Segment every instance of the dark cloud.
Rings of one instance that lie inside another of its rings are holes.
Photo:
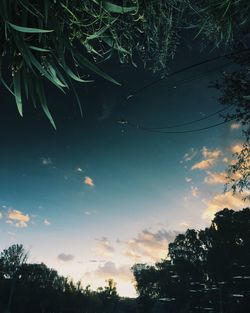
[[[68,262],[74,260],[75,257],[73,256],[75,255],[62,253],[58,255],[57,258],[59,260],[64,262]]]

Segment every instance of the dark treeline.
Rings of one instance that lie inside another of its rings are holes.
[[[168,258],[154,265],[140,264],[134,265],[132,269],[135,278],[138,295],[138,299],[128,299],[119,297],[116,290],[116,286],[112,279],[107,281],[107,286],[93,291],[89,287],[83,288],[80,282],[75,284],[67,278],[58,275],[57,271],[49,268],[44,264],[27,264],[27,254],[22,245],[14,245],[0,253],[0,312],[17,313],[62,313],[66,312],[97,313],[124,313],[128,312],[135,313],[185,313],[189,312],[240,313],[248,312],[250,305],[250,209],[246,208],[238,212],[231,210],[225,209],[217,213],[209,228],[202,230],[188,229],[185,234],[179,234],[169,246]]]
[[[74,283],[69,279],[59,275],[56,270],[48,268],[45,264],[32,264],[26,263],[27,258],[27,254],[22,245],[13,245],[1,253],[0,260],[0,313],[4,312],[13,313],[70,313],[79,312],[86,313],[135,312],[135,303],[129,299],[121,298],[117,295],[115,282],[111,279],[107,281],[107,286],[98,288],[97,291],[92,291],[89,286],[83,288],[80,282]]]
[[[246,208],[238,212],[231,210],[225,209],[217,213],[209,228],[201,230],[188,229],[185,234],[180,234],[175,238],[174,242],[169,244],[169,258],[158,263],[153,266],[142,264],[136,264],[133,268],[134,275],[137,283],[137,290],[139,294],[138,301],[138,308],[141,313],[161,312],[172,313],[197,312],[201,313],[205,312],[224,313],[244,313],[249,312],[250,304],[250,209]]]

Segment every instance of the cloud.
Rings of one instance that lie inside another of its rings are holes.
[[[232,153],[239,153],[242,149],[243,147],[241,143],[238,143],[236,144],[230,147],[232,148],[230,149]]]
[[[47,219],[45,217],[44,221],[44,225],[49,226],[51,225],[51,222]]]
[[[230,125],[230,129],[233,130],[239,129],[241,126],[241,124],[239,123],[233,123]]]
[[[52,158],[46,157],[48,158],[43,157],[42,159],[41,157],[41,161],[43,165],[47,166],[48,165],[52,165],[53,163],[51,159]]]
[[[201,152],[202,152],[203,157],[207,159],[216,159],[222,156],[223,154],[221,150],[217,149],[213,150],[209,150],[207,147],[203,147]]]
[[[112,257],[115,250],[114,248],[106,237],[101,238],[103,239],[97,239],[98,243],[95,250],[97,255],[104,257]]]
[[[190,161],[196,156],[197,152],[194,148],[192,148],[188,151],[190,152],[185,153],[183,157],[183,159],[185,162],[189,162]]]
[[[156,232],[155,233],[149,230],[145,229],[137,235],[137,237],[133,239],[126,242],[126,246],[124,254],[132,259],[137,262],[146,259],[154,262],[166,257],[167,256],[168,244],[173,241],[178,232],[173,231],[171,232],[162,229]]]
[[[79,172],[83,172],[83,169],[79,167],[75,169],[77,170],[75,171]]]
[[[91,187],[94,187],[94,183],[92,179],[93,178],[91,178],[87,176],[86,175],[84,182],[85,184]]]
[[[195,164],[191,167],[191,170],[199,169],[201,170],[205,170],[211,167],[215,164],[215,160],[213,159],[205,159],[207,160],[203,160]]]
[[[186,177],[185,176],[185,181],[188,183],[192,181],[192,178]]]
[[[208,170],[207,174],[208,176],[204,178],[204,182],[207,184],[211,185],[218,184],[225,184],[227,181],[226,177],[227,177],[226,173],[224,172],[209,172]]]
[[[102,265],[101,265],[93,272],[94,276],[98,278],[109,279],[111,278],[115,280],[130,281],[133,279],[133,276],[130,269],[132,265],[126,264],[119,266],[118,266],[113,262],[107,262]]]
[[[198,187],[193,187],[192,185],[191,190],[191,192],[193,197],[198,197],[199,193],[199,191]]]
[[[75,257],[73,256],[75,255],[62,253],[58,255],[57,258],[59,260],[65,262],[69,262],[73,260],[74,260]]]
[[[0,219],[2,219],[3,215],[1,211],[0,214]]]
[[[25,215],[20,211],[12,209],[9,209],[9,210],[7,214],[8,221],[7,219],[6,223],[13,224],[17,227],[20,228],[24,228],[28,226],[28,222],[30,221],[30,218],[28,214]]]
[[[186,222],[181,222],[180,225],[182,228],[187,229],[190,225]]]
[[[211,200],[208,201],[204,200],[203,201],[207,206],[202,216],[205,219],[209,219],[209,220],[213,219],[215,213],[225,208],[237,210],[239,210],[246,206],[250,204],[250,201],[245,201],[241,199],[245,196],[246,196],[246,193],[237,194],[233,195],[231,192],[227,192],[223,194],[218,194],[214,196]]]

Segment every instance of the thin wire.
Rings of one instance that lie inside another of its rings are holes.
[[[231,119],[229,120],[228,120],[215,124],[205,127],[190,130],[176,131],[163,131],[151,129],[144,128],[138,125],[136,126],[128,122],[125,124],[132,127],[147,132],[155,133],[170,134],[177,134],[190,133],[202,131],[209,129],[214,128],[229,122],[235,119]]]
[[[154,130],[169,129],[173,128],[180,127],[193,124],[210,118],[211,117],[223,112],[229,109],[232,105],[227,107],[226,107],[215,112],[211,114],[201,118],[187,122],[179,124],[171,125],[171,126],[153,127],[142,127],[145,129]],[[130,123],[131,126],[134,123]],[[136,124],[133,125],[136,126]]]
[[[199,66],[205,64],[210,63],[222,58],[231,57],[235,55],[243,53],[250,50],[249,48],[233,53],[227,54],[222,55],[212,58],[187,66],[179,70],[173,72],[168,75],[169,76],[159,78],[155,80],[150,83],[145,85],[142,87],[138,89],[132,94],[127,97],[127,100],[132,98],[136,95],[137,95],[146,89],[151,87],[161,81],[168,78],[180,73],[184,72],[191,69]]]

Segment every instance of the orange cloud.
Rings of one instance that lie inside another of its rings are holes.
[[[207,147],[203,147],[202,150],[202,154],[204,158],[209,159],[216,159],[223,155],[222,151],[218,149],[213,150],[209,150]]]
[[[207,160],[203,160],[193,165],[191,169],[192,170],[198,169],[203,170],[207,169],[211,167],[215,164],[215,160],[213,159],[205,159]]]
[[[233,130],[239,129],[241,126],[241,124],[239,123],[233,123],[230,125],[230,129]]]
[[[85,184],[91,187],[94,187],[94,184],[93,179],[87,176],[86,175],[84,182]]]
[[[209,172],[209,171],[207,172],[208,176],[206,178],[205,176],[204,182],[207,184],[213,185],[216,184],[225,184],[227,181],[226,177],[227,177],[226,173],[224,172]]]
[[[192,185],[191,190],[191,192],[193,197],[198,197],[199,193],[199,189],[197,187],[193,187]]]
[[[167,256],[168,248],[168,244],[173,241],[178,232],[172,231],[174,232],[169,232],[165,230],[160,230],[154,233],[148,230],[144,230],[138,234],[136,238],[133,239],[126,242],[126,248],[123,254],[131,258],[136,262],[140,261],[140,262],[145,260],[152,261],[156,262]]]
[[[233,209],[235,210],[239,210],[246,206],[250,204],[250,201],[246,201],[242,200],[244,196],[248,195],[245,193],[237,194],[233,195],[231,192],[227,192],[223,194],[218,194],[214,196],[211,200],[207,201],[203,201],[207,206],[202,216],[205,219],[209,219],[209,220],[213,219],[215,213],[225,208]]]
[[[234,153],[239,153],[242,149],[243,147],[241,143],[238,143],[234,145],[231,147],[231,152]]]
[[[30,220],[29,215],[25,215],[20,211],[12,209],[9,209],[8,214],[9,224],[10,224],[14,223],[16,227],[23,228],[27,227]]]

